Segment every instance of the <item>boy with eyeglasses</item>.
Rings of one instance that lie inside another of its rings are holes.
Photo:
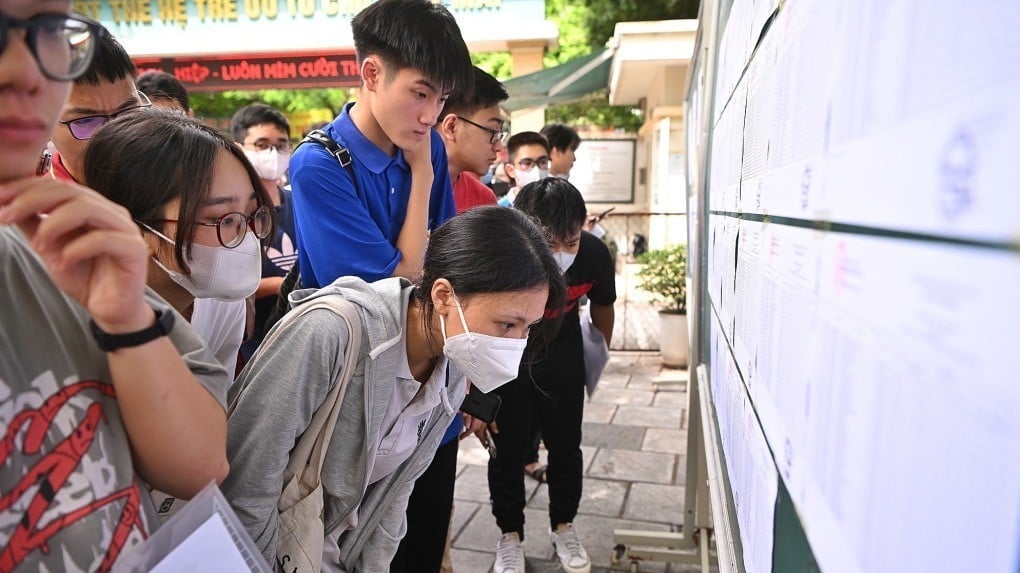
[[[60,114],[60,120],[51,134],[51,141],[56,151],[51,160],[51,173],[54,177],[68,181],[81,182],[84,170],[82,163],[88,141],[97,130],[114,118],[122,114],[136,112],[152,105],[148,97],[137,89],[135,82],[137,75],[136,67],[123,47],[107,29],[100,27],[97,35],[95,56],[87,71],[73,82],[69,96]]]
[[[510,97],[505,88],[496,78],[476,66],[474,70],[475,79],[473,96],[469,97],[462,92],[458,92],[447,102],[436,129],[442,137],[445,144],[449,161],[449,170],[453,185],[454,198],[458,214],[477,206],[496,205],[497,199],[493,191],[479,180],[496,160],[507,133],[499,104]]]
[[[274,312],[279,291],[285,277],[297,259],[293,205],[290,189],[281,187],[281,181],[287,170],[292,152],[289,120],[278,110],[264,103],[252,103],[236,111],[231,120],[231,133],[234,140],[242,148],[258,174],[263,187],[271,199],[276,211],[276,233],[263,256],[262,279],[255,294],[253,331],[251,337],[243,343],[241,349],[242,359],[246,361],[251,357],[264,338],[267,320]]]
[[[525,131],[513,135],[507,143],[508,159],[504,165],[505,173],[514,180],[514,184],[505,196],[499,199],[499,206],[512,206],[519,191],[528,184],[548,177],[550,161],[549,144],[545,137],[539,133],[531,131]]]
[[[155,530],[158,518],[141,481],[183,498],[191,498],[211,481],[221,481],[227,476],[225,395],[229,378],[184,320],[145,286],[149,255],[138,228],[124,209],[80,185],[35,174],[40,151],[55,126],[71,81],[83,73],[91,60],[97,26],[85,18],[70,15],[69,1],[0,0],[0,407],[5,446],[0,455],[0,491],[3,495],[0,529],[0,571],[108,571]]]

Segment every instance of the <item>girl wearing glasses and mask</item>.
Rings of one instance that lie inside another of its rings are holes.
[[[0,0],[0,424],[3,440],[0,470],[0,571],[109,571],[155,530],[158,520],[141,480],[178,497],[189,498],[227,474],[225,396],[229,378],[192,329],[146,285],[148,251],[136,225],[122,207],[79,185],[35,175],[38,155],[55,127],[72,80],[84,73],[95,52],[96,23],[70,13],[70,1]]]
[[[529,334],[545,338],[556,324],[539,323],[548,305],[558,306],[565,297],[565,283],[542,232],[527,216],[510,209],[479,207],[449,220],[431,234],[420,281],[413,284],[405,278],[387,278],[371,284],[355,277],[344,277],[319,290],[294,291],[291,295],[292,313],[325,297],[342,297],[355,306],[360,316],[361,343],[352,380],[348,383],[320,476],[325,497],[323,571],[386,571],[406,528],[406,507],[414,482],[427,468],[466,391],[466,379],[485,393],[515,379]],[[228,426],[228,455],[233,469],[221,488],[269,563],[276,563],[279,540],[278,507],[288,456],[342,371],[348,334],[346,322],[330,311],[316,309],[279,324],[242,372],[229,395],[232,410]]]
[[[261,241],[270,236],[274,227],[274,211],[268,207],[270,200],[243,151],[217,131],[179,113],[155,109],[147,110],[114,120],[93,136],[85,154],[85,180],[93,189],[125,207],[141,229],[152,256],[147,283],[190,321],[227,369],[233,372],[245,325],[245,299],[255,292],[261,277]]]

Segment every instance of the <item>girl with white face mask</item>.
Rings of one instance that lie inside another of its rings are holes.
[[[180,114],[154,110],[113,121],[91,139],[85,155],[85,176],[89,186],[128,209],[149,246],[151,259],[147,283],[194,325],[220,361],[233,373],[237,352],[245,332],[246,298],[255,292],[261,277],[263,240],[273,232],[275,219],[270,200],[242,150],[215,130]]]
[[[405,527],[406,507],[414,482],[428,467],[467,390],[467,378],[480,390],[490,392],[516,378],[530,337],[539,345],[559,323],[543,321],[547,305],[558,306],[565,296],[564,279],[540,229],[524,215],[512,209],[482,206],[457,216],[432,233],[419,283],[393,277],[372,283],[346,276],[319,290],[295,291],[291,313],[329,297],[342,297],[354,305],[360,317],[361,345],[353,378],[348,383],[321,473],[325,502],[323,571],[387,571]],[[329,311],[313,310],[284,322],[255,354],[231,390],[227,449],[232,472],[221,488],[270,564],[276,561],[279,521],[277,506],[288,455],[342,372],[349,331],[344,320]],[[280,415],[266,415],[267,403]]]

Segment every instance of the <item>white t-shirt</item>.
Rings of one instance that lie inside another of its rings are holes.
[[[428,381],[423,384],[414,379],[409,366],[406,351],[406,332],[399,343],[401,351],[400,367],[395,382],[396,386],[392,394],[380,428],[380,441],[374,446],[375,453],[374,462],[369,483],[371,484],[387,476],[409,457],[417,446],[429,415],[441,401],[441,395],[446,389],[446,355],[440,356]]]
[[[235,372],[238,352],[244,336],[247,314],[245,300],[227,301],[212,299],[195,299],[191,322],[193,328],[203,339],[210,350],[231,375]]]

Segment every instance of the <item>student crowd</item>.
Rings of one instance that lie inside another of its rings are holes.
[[[523,573],[525,476],[549,483],[549,537],[566,572],[590,572],[591,562],[573,525],[582,491],[581,425],[585,376],[581,306],[608,343],[614,329],[615,267],[608,249],[593,233],[582,195],[567,179],[581,138],[561,123],[509,137],[499,105],[509,96],[499,81],[473,65],[456,21],[444,6],[425,0],[378,0],[351,21],[362,83],[359,99],[292,148],[288,118],[265,103],[238,109],[227,136],[191,117],[187,92],[170,74],[138,74],[123,46],[101,25],[72,11],[69,0],[0,0],[0,484],[0,571],[108,571],[209,482],[216,482],[268,564],[280,571],[447,572],[458,441],[473,435],[495,450],[487,472],[493,514],[502,534],[495,540],[495,573]],[[318,506],[297,529],[280,501],[308,435],[316,439]],[[548,451],[548,467],[538,464],[540,442]]]

